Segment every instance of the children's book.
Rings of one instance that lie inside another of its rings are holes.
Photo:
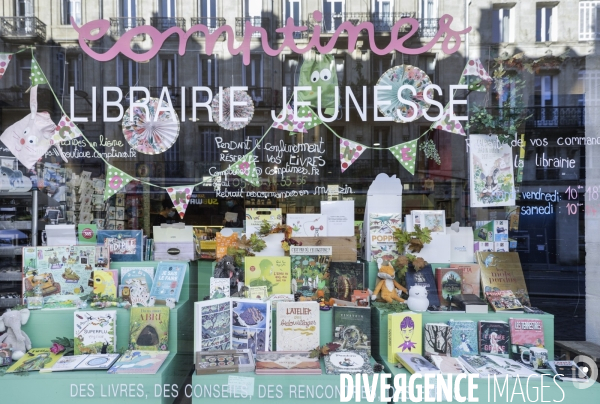
[[[451,297],[462,293],[462,269],[454,268],[436,268],[436,279],[439,299],[442,306],[447,306]]]
[[[363,350],[349,350],[347,351],[336,351],[324,356],[324,362],[327,375],[328,374],[333,374],[337,375],[342,374],[352,374],[356,373],[369,374],[373,374],[373,368],[370,363],[370,356]]]
[[[309,352],[305,351],[261,351],[256,353],[256,374],[296,374],[300,375],[307,374],[322,374],[321,366],[318,357],[311,357]]]
[[[388,314],[388,361],[392,363],[397,363],[396,353],[415,353],[419,355],[423,353],[422,338],[422,314],[410,312],[402,312]]]
[[[382,260],[391,261],[395,259],[400,255],[397,250],[396,239],[392,234],[402,226],[402,215],[399,213],[369,213],[369,232],[368,236],[370,240],[371,252],[370,261],[377,261],[381,258]]]
[[[541,319],[512,318],[509,319],[510,329],[511,349],[512,357],[519,361],[520,361],[521,352],[529,348],[534,347],[545,348],[544,330],[543,323]]]
[[[245,262],[245,282],[246,286],[266,286],[269,296],[272,294],[288,294],[291,290],[291,273],[290,266],[291,264],[290,257],[268,256],[258,256],[256,257],[246,257]]]
[[[458,360],[458,359],[450,356],[432,355],[431,354],[430,359],[435,366],[444,374],[456,374],[467,373],[463,366]]]
[[[287,214],[287,224],[292,230],[292,237],[320,237],[327,236],[328,218],[326,215],[318,214]]]
[[[142,261],[143,245],[143,230],[99,230],[97,235],[98,243],[105,246],[108,250],[112,261],[116,262],[129,261]]]
[[[116,352],[116,330],[117,310],[98,310],[94,311],[74,311],[74,355],[87,354],[104,354]]]
[[[414,210],[411,212],[413,221],[413,225],[419,225],[422,229],[425,228],[429,229],[431,233],[445,234],[446,230],[445,210]]]
[[[424,354],[427,358],[433,355],[451,356],[452,338],[452,330],[449,325],[442,323],[426,323],[424,329]]]
[[[369,308],[359,307],[333,306],[333,343],[340,345],[339,349],[365,350],[370,357],[371,351],[371,312]]]
[[[503,370],[507,375],[514,377],[525,377],[539,375],[539,374],[522,364],[514,360],[509,359],[505,357],[501,357],[496,355],[484,354],[485,357]]]
[[[409,267],[406,273],[406,285],[409,291],[410,287],[416,285],[425,287],[428,293],[427,296],[430,306],[440,306],[440,302],[438,293],[437,284],[430,264],[428,264],[419,271],[415,271],[414,268]]]
[[[462,294],[473,294],[480,297],[480,293],[481,273],[480,268],[478,264],[450,264],[450,268],[456,268],[462,270]]]
[[[276,351],[289,351],[293,350],[302,351],[310,351],[320,346],[320,312],[319,303],[315,302],[279,302],[276,313]]]
[[[157,350],[164,351],[168,350],[169,328],[169,321],[170,309],[167,307],[132,307],[130,311],[130,331],[129,350]]]
[[[457,358],[469,373],[478,374],[482,377],[491,377],[495,376],[500,377],[508,374],[503,368],[499,366],[493,361],[486,356],[474,355],[461,355]]]
[[[505,311],[522,312],[523,306],[519,300],[516,297],[511,290],[502,290],[498,291],[493,291],[485,292],[485,296],[490,305],[496,312]]]
[[[458,357],[462,355],[478,355],[478,342],[477,323],[469,320],[461,320],[459,321],[451,320],[447,323],[452,329],[452,357]]]
[[[117,297],[118,275],[116,274],[116,270],[95,270],[90,273],[90,279],[88,285],[93,287],[92,291],[95,294],[115,298]]]
[[[476,255],[481,271],[481,283],[484,294],[488,292],[507,290],[511,290],[522,305],[527,306],[531,306],[522,268],[518,253],[514,252],[483,252],[479,251]]]
[[[365,274],[364,264],[355,262],[330,262],[330,289],[331,297],[337,299],[348,301],[350,301],[354,290],[363,290],[367,288]]]
[[[160,262],[157,267],[150,294],[151,297],[155,297],[156,301],[166,301],[166,299],[172,299],[176,302],[178,301],[180,296],[182,285],[184,281],[188,264],[184,262]]]
[[[121,277],[121,284],[128,284],[128,281],[132,279],[143,279],[148,290],[150,290],[152,287],[154,276],[154,267],[121,267],[120,271]]]
[[[397,352],[395,355],[398,362],[406,369],[412,374],[418,373],[419,374],[441,374],[441,371],[433,364],[419,354],[411,353],[405,353]]]
[[[124,353],[114,365],[109,369],[107,373],[114,374],[156,374],[169,355],[169,351],[151,351],[129,350]]]
[[[44,369],[42,372],[46,370],[53,372],[79,370],[107,370],[116,362],[120,355],[121,354],[116,353],[114,354],[100,354],[82,355],[64,356],[57,361],[50,369]]]
[[[6,373],[15,373],[33,371],[39,371],[43,369],[50,369],[64,354],[64,352],[53,354],[50,350],[50,348],[32,348],[22,357],[7,369]]]
[[[479,350],[480,354],[484,354],[497,355],[505,358],[509,358],[510,340],[510,328],[508,323],[503,321],[483,321],[479,321]]]
[[[220,278],[210,277],[210,284],[209,295],[210,299],[217,299],[231,296],[230,295],[230,278]]]
[[[324,246],[290,246],[291,273],[292,277],[291,284],[291,289],[292,293],[300,292],[304,296],[310,297],[318,290],[329,288],[329,265],[332,254],[332,247]]]

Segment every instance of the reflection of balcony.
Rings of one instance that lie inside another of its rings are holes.
[[[0,17],[0,37],[4,42],[19,43],[26,43],[43,42],[46,38],[46,25],[36,17]]]
[[[209,32],[212,33],[218,28],[226,24],[225,18],[217,17],[192,17],[191,22],[192,26],[196,25],[201,24],[207,27]],[[199,37],[204,36],[202,32],[196,32],[192,35]],[[225,37],[223,33],[219,38]]]
[[[272,102],[274,101],[273,96],[273,88],[255,87],[249,87],[247,92],[253,100],[255,107],[270,107],[276,105]]]
[[[23,88],[15,86],[13,87],[4,89],[0,89],[0,106],[7,106],[20,108],[21,107],[29,109],[30,107],[30,93]],[[54,98],[50,89],[44,88],[38,88],[38,111],[43,110],[54,111]]]
[[[396,22],[402,18],[414,17],[414,19],[415,14],[411,12],[399,12],[395,13],[371,13],[370,20],[373,24],[375,32],[389,32],[396,23]],[[408,31],[410,25],[403,25],[399,31],[399,32],[403,32]]]
[[[528,109],[527,114],[532,116],[526,121],[526,127],[583,127],[585,124],[585,108],[581,106],[575,106],[571,107],[532,107]]]
[[[136,17],[111,17],[110,20],[111,31],[111,35],[115,38],[119,38],[129,30],[133,28],[141,26],[145,24],[145,19]],[[145,34],[140,36],[145,37]]]
[[[205,103],[212,99],[213,98],[218,95],[219,89],[218,87],[210,86],[204,86],[210,88],[212,92],[212,98],[210,97],[209,96],[208,92],[204,91],[197,91],[195,96],[196,98],[196,102],[201,103]],[[190,97],[193,97],[192,89],[189,89],[190,93]],[[186,99],[188,98],[186,93]]]
[[[424,37],[434,37],[438,31],[439,25],[439,18],[418,18],[419,24],[419,36]]]
[[[244,36],[244,32],[247,21],[248,23],[249,21],[252,26],[261,27],[268,32],[270,32],[270,19],[263,17],[236,17],[235,22],[236,20],[236,36],[240,37]],[[252,36],[255,37],[260,37],[260,33],[253,33]]]
[[[151,17],[151,25],[156,28],[161,32],[163,32],[173,27],[178,27],[185,31],[185,19],[181,17]]]
[[[8,88],[6,89],[0,89],[0,106],[23,107],[26,105],[23,101],[24,90],[20,88]]]
[[[294,39],[308,38],[310,33],[312,33],[312,27],[308,21],[302,20],[301,20],[293,22],[295,26],[303,26],[307,27],[307,30],[303,31],[294,32],[293,37]],[[278,24],[277,28],[281,28],[285,26],[286,24],[286,20],[281,20]],[[277,34],[277,38],[282,39],[286,36],[282,33],[278,32]]]
[[[181,88],[173,86],[164,86],[167,88],[171,101],[173,107],[179,107],[181,104]],[[150,87],[148,88],[151,97],[159,99],[162,93],[163,87]],[[167,102],[166,96],[163,101]]]

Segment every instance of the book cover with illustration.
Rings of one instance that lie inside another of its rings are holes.
[[[544,330],[543,321],[539,319],[525,318],[509,318],[512,357],[520,361],[520,356],[521,352],[529,348],[534,347],[545,348]]]
[[[169,355],[169,351],[151,351],[129,350],[124,353],[114,365],[109,369],[107,373],[112,374],[156,374]]]
[[[510,328],[508,323],[503,321],[491,321],[481,320],[479,323],[479,350],[480,354],[486,354],[495,355],[507,358],[509,357],[510,341]]]
[[[500,143],[497,135],[469,135],[470,184],[470,203],[472,207],[515,206],[515,197],[512,148],[509,144]]]
[[[348,350],[346,351],[336,351],[324,356],[324,363],[326,371],[326,374],[335,374],[333,375],[360,373],[363,374],[373,374],[373,368],[370,363],[370,357],[365,350]]]
[[[134,350],[157,350],[164,351],[168,350],[169,328],[169,321],[170,309],[167,307],[132,307],[130,311],[130,332],[129,349]]]
[[[369,308],[357,307],[333,306],[333,343],[339,345],[341,350],[365,350],[370,357],[371,350],[371,312]]]
[[[319,303],[315,302],[279,302],[276,313],[276,351],[289,351],[293,350],[302,351],[310,351],[320,346],[320,312]]]
[[[452,330],[452,357],[459,357],[462,355],[478,355],[478,340],[477,323],[469,320],[450,320],[448,323]]]
[[[423,328],[422,313],[405,312],[397,313],[388,314],[388,361],[392,363],[397,363],[396,353],[410,353],[423,354],[422,333]]]
[[[486,292],[485,296],[491,307],[497,312],[506,311],[523,312],[523,306],[511,290],[501,290],[497,291]]]
[[[399,254],[396,245],[396,239],[392,234],[402,226],[402,215],[399,213],[369,213],[369,236],[371,254],[370,261],[376,261],[380,258],[387,261],[391,261],[398,258]]]
[[[230,295],[230,278],[220,278],[210,277],[210,284],[209,295],[210,299],[217,299],[231,296]]]
[[[353,262],[330,262],[330,289],[331,297],[337,299],[348,301],[351,301],[352,294],[354,290],[363,290],[367,288],[364,265],[363,263]]]
[[[153,282],[155,272],[154,267],[121,267],[120,272],[121,280],[121,284],[124,285],[131,283],[130,280],[135,279],[143,279],[149,292],[151,290]]]
[[[257,352],[255,360],[256,364],[256,374],[315,374],[320,375],[322,372],[319,357],[311,357],[309,352],[305,351],[261,351]]]
[[[447,306],[451,297],[462,293],[462,270],[457,268],[436,268],[436,279],[439,299],[442,306]]]
[[[433,355],[451,356],[452,338],[452,330],[450,326],[444,323],[426,323],[424,329],[424,354],[427,358]]]
[[[435,366],[444,374],[456,374],[467,373],[462,364],[458,360],[458,359],[450,356],[432,355],[431,354],[430,359]]]
[[[318,290],[329,289],[329,265],[332,254],[332,247],[326,246],[290,246],[291,273],[292,277],[291,284],[291,289],[292,293],[300,292],[303,296],[310,297]]]
[[[450,264],[450,268],[456,268],[462,270],[462,294],[473,294],[477,296],[481,296],[481,273],[480,268],[478,264],[464,264]]]
[[[484,293],[494,291],[511,290],[522,305],[527,306],[531,306],[522,268],[518,253],[514,252],[476,252],[477,260],[481,270],[481,284]]]
[[[50,370],[53,372],[79,370],[108,370],[112,365],[119,358],[120,354],[117,353],[113,354],[102,354],[80,355],[64,356],[55,363]]]
[[[104,354],[116,352],[116,326],[117,310],[99,310],[95,311],[74,311],[74,355],[87,354]]]
[[[102,245],[108,249],[112,261],[117,262],[128,261],[135,262],[142,261],[143,239],[143,230],[99,230],[97,236],[98,243]]]
[[[176,303],[179,299],[187,268],[187,263],[175,262],[160,262],[157,267],[150,294],[150,296],[159,301],[164,301],[167,299],[173,299]]]
[[[290,257],[270,256],[260,256],[256,257],[245,257],[245,282],[246,286],[266,286],[269,296],[273,294],[289,294],[291,290],[291,262]]]
[[[32,371],[39,371],[45,369],[49,369],[64,356],[64,351],[57,354],[52,353],[49,348],[33,348],[28,350],[26,354],[17,361],[12,364],[6,371],[6,373],[16,373]]]
[[[433,364],[419,354],[411,353],[407,353],[397,352],[395,355],[397,361],[407,370],[412,374],[418,373],[421,374],[441,374],[441,371]]]
[[[286,224],[292,229],[292,238],[297,237],[320,237],[327,236],[328,218],[326,215],[318,214],[297,214],[287,213]]]
[[[481,377],[493,377],[495,376],[500,377],[509,374],[502,367],[498,365],[488,357],[475,354],[473,355],[468,355],[461,355],[457,358],[461,363],[468,371],[470,373],[477,374]]]
[[[431,265],[428,263],[425,267],[418,271],[417,271],[410,265],[406,273],[406,286],[409,291],[410,287],[416,285],[425,287],[428,293],[427,296],[430,306],[440,306],[440,302],[438,293],[437,284]]]

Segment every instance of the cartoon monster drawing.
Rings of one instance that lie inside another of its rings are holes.
[[[318,89],[321,88],[321,108],[324,109],[326,114],[332,115],[339,104],[335,94],[335,87],[338,83],[335,60],[333,56],[327,54],[323,55],[317,55],[315,60],[305,60],[300,69],[298,86],[311,86],[311,91],[302,91],[298,92],[298,99],[302,101],[310,101],[313,108],[318,108]]]

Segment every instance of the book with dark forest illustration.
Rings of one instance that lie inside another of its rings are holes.
[[[452,340],[452,330],[449,325],[442,323],[426,323],[424,329],[424,356],[429,357],[433,355],[451,356]]]
[[[333,306],[333,344],[339,344],[341,350],[351,349],[354,350],[366,350],[369,357],[371,350],[371,311],[369,308],[359,307]]]
[[[168,351],[169,327],[169,321],[170,309],[167,307],[132,307],[130,317],[130,333],[129,350],[157,350]]]
[[[436,279],[439,299],[442,306],[447,306],[450,298],[454,296],[462,293],[462,269],[456,268],[436,268]]]
[[[363,290],[367,288],[364,265],[362,263],[348,262],[330,262],[330,287],[331,297],[342,300],[351,301],[352,292],[355,290]]]
[[[290,246],[291,273],[291,283],[292,293],[300,292],[305,296],[310,297],[318,290],[322,290],[329,287],[329,266],[332,254],[332,247],[326,246]]]

